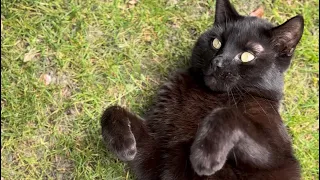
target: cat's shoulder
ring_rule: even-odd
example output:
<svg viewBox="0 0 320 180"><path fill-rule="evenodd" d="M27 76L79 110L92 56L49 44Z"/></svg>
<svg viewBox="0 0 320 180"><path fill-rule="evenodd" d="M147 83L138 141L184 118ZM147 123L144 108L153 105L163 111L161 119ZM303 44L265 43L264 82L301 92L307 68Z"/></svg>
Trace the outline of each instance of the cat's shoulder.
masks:
<svg viewBox="0 0 320 180"><path fill-rule="evenodd" d="M204 84L203 80L199 77L198 77L196 73L194 73L192 69L179 69L175 71L168 75L167 79L160 89L164 88L173 89L175 88L181 91L181 90L194 89L201 89L205 91L207 91L208 90Z"/></svg>

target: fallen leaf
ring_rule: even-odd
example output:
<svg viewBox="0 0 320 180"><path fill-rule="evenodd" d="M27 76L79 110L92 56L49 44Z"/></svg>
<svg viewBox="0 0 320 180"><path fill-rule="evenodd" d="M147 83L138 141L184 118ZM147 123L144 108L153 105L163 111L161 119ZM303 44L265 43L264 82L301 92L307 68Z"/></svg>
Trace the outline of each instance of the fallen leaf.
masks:
<svg viewBox="0 0 320 180"><path fill-rule="evenodd" d="M95 64L96 60L97 59L92 58L88 60L93 64Z"/></svg>
<svg viewBox="0 0 320 180"><path fill-rule="evenodd" d="M51 79L52 80L50 75L46 74L42 74L40 77L40 81L44 82L45 85L49 85L51 83Z"/></svg>
<svg viewBox="0 0 320 180"><path fill-rule="evenodd" d="M142 31L142 39L147 42L151 42L153 38L154 39L157 37L155 37L156 35L153 30L152 28L144 28Z"/></svg>
<svg viewBox="0 0 320 180"><path fill-rule="evenodd" d="M309 140L313 139L313 136L311 134L307 134L305 137L306 140L311 141Z"/></svg>
<svg viewBox="0 0 320 180"><path fill-rule="evenodd" d="M259 18L263 18L262 17L264 14L264 10L261 6L259 7L252 12L251 11L250 16L254 16Z"/></svg>
<svg viewBox="0 0 320 180"><path fill-rule="evenodd" d="M40 54L38 50L35 49L31 49L29 52L24 55L24 60L22 61L27 62L33 60L34 58Z"/></svg>

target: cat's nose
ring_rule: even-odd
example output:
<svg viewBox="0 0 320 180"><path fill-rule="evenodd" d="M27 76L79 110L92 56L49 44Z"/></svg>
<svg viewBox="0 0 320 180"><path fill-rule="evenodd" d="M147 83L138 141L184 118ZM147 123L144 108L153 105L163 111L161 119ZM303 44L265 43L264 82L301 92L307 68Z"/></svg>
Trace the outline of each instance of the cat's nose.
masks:
<svg viewBox="0 0 320 180"><path fill-rule="evenodd" d="M217 58L216 58L211 62L211 66L214 68L222 68L223 66L223 59L219 57Z"/></svg>

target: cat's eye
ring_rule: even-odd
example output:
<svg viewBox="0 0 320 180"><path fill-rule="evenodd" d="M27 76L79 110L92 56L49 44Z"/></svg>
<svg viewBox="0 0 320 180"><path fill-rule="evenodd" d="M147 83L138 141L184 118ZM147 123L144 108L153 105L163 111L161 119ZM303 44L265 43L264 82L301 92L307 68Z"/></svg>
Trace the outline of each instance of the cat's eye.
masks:
<svg viewBox="0 0 320 180"><path fill-rule="evenodd" d="M243 62L247 62L251 61L255 59L255 57L252 53L248 52L243 52L240 57L241 61Z"/></svg>
<svg viewBox="0 0 320 180"><path fill-rule="evenodd" d="M218 40L220 39L214 38L212 42L212 44L213 48L218 49L220 49L221 45L221 42Z"/></svg>

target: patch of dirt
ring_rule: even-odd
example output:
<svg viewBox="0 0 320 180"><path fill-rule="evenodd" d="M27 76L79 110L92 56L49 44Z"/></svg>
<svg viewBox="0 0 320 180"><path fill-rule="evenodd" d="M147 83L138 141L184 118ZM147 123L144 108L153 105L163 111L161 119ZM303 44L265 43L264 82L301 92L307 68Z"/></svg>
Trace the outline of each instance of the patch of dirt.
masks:
<svg viewBox="0 0 320 180"><path fill-rule="evenodd" d="M66 135L68 134L72 131L73 121L82 113L83 109L83 108L82 104L77 104L64 110L64 112L59 111L59 113L58 118L54 119L52 117L51 124L52 124L56 127L60 134L64 134ZM65 113L63 114L60 113Z"/></svg>
<svg viewBox="0 0 320 180"><path fill-rule="evenodd" d="M141 39L146 42L150 42L157 39L157 36L153 29L153 27L145 27L147 28L143 28L142 31L141 35L142 37Z"/></svg>
<svg viewBox="0 0 320 180"><path fill-rule="evenodd" d="M55 177L55 179L63 180L64 179L72 179L72 174L74 167L74 162L70 159L64 156L60 155L55 155L51 162L53 162L53 167L51 173L49 173L53 176L51 177Z"/></svg>
<svg viewBox="0 0 320 180"><path fill-rule="evenodd" d="M60 97L62 97L64 99L68 99L72 96L73 92L77 90L78 88L77 84L76 83L67 73L57 72L54 70L50 70L50 71L42 75L42 76L46 76L42 77L44 82L48 83L62 86L62 88L60 92ZM49 76L51 78L48 78Z"/></svg>
<svg viewBox="0 0 320 180"><path fill-rule="evenodd" d="M51 76L47 74L42 74L40 77L40 81L42 81L45 85L49 85L51 82Z"/></svg>
<svg viewBox="0 0 320 180"><path fill-rule="evenodd" d="M51 81L50 85L58 85L60 90L61 91L56 91L52 92L52 95L55 100L55 102L56 103L47 105L46 114L48 116L48 120L51 125L57 127L60 132L64 134L65 134L69 133L72 129L72 122L82 111L82 104L78 104L72 107L70 107L66 109L62 109L64 103L69 100L76 91L78 91L78 86L71 76L66 73L61 72L57 72L54 70L52 70L47 73L51 77Z"/></svg>
<svg viewBox="0 0 320 180"><path fill-rule="evenodd" d="M34 61L38 60L40 59L40 55L39 50L37 50L33 48L34 49L30 49L27 53L25 53L24 57L23 62Z"/></svg>
<svg viewBox="0 0 320 180"><path fill-rule="evenodd" d="M81 113L83 109L82 104L78 104L74 106L69 108L65 111L68 116L76 116L80 114L81 114Z"/></svg>
<svg viewBox="0 0 320 180"><path fill-rule="evenodd" d="M98 27L90 26L89 25L87 32L86 38L89 43L90 44L94 44L97 40L101 39L104 35L104 34Z"/></svg>
<svg viewBox="0 0 320 180"><path fill-rule="evenodd" d="M181 24L181 19L177 17L173 17L169 19L167 23L167 26L170 28L175 29L179 29L182 23Z"/></svg>

